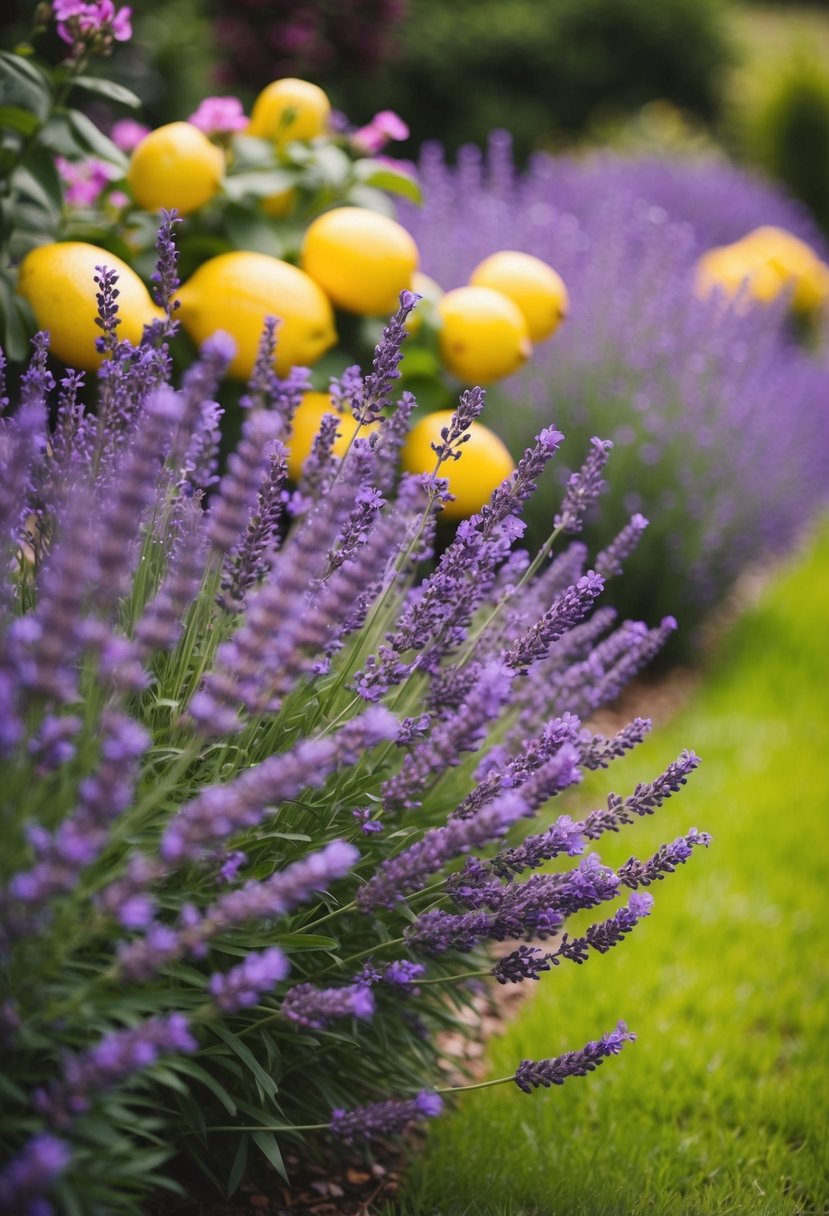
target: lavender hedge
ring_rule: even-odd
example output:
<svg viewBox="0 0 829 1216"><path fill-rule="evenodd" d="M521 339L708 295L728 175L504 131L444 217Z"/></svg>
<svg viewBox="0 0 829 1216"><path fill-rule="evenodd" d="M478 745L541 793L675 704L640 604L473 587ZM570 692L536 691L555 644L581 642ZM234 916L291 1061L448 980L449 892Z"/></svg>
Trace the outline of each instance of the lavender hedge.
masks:
<svg viewBox="0 0 829 1216"><path fill-rule="evenodd" d="M597 599L642 532L636 519L588 571L582 546L567 543L600 491L609 446L597 440L568 486L549 539L533 560L520 546L522 510L562 436L544 427L486 508L462 525L429 574L422 574L447 488L440 469L463 454L464 435L484 404L481 389L465 392L436 452L433 474L397 479L397 455L415 401L393 397L412 294L404 293L365 378L352 371L337 387L333 422L356 433L342 460L330 454L335 427L324 426L298 488L286 486L285 438L308 373L277 380L272 370L274 326L266 326L259 363L243 402L242 440L219 476L217 383L233 351L218 333L173 389L167 343L174 329L175 257L169 221L161 231L156 297L167 312L135 348L117 338L117 287L111 271L98 271L102 363L95 410L85 407L83 377L71 372L55 387L41 333L15 407L0 420L0 561L0 734L4 843L0 858L0 1035L3 1041L0 1212L33 1215L144 1211L148 1191L176 1187L175 1170L188 1157L227 1195L265 1163L283 1172L282 1149L318 1137L343 1146L402 1131L413 1121L438 1115L451 1086L438 1084L441 1028L469 1029L462 1015L473 978L513 984L614 948L652 908L649 889L709 839L694 828L650 857L611 870L591 851L595 840L653 812L685 783L699 761L686 751L657 779L574 820L550 812L549 800L638 744L651 724L638 717L607 738L585 724L657 651L675 624L618 624ZM508 1081L529 1092L590 1072L634 1037L623 1023L594 1042L553 1059L518 1062ZM572 937L565 929L570 914L595 908L596 924ZM490 942L510 943L497 963L486 952Z"/></svg>
<svg viewBox="0 0 829 1216"><path fill-rule="evenodd" d="M827 501L829 449L829 363L825 349L808 349L789 334L784 303L747 312L724 308L720 299L699 300L693 289L694 263L706 248L733 241L761 224L778 224L808 241L826 259L826 248L806 212L773 188L722 161L631 160L603 153L581 159L539 156L523 176L514 170L507 136L495 134L486 157L475 148L466 148L453 168L446 165L438 146L425 151L420 167L425 197L423 208L406 207L403 218L419 245L425 270L448 289L465 282L476 263L500 247L520 249L545 259L563 276L571 296L571 314L553 341L539 347L527 369L491 394L489 420L518 451L537 428L554 416L568 435L560 477L577 464L587 438L598 432L615 442L615 477L599 519L589 522L586 537L595 544L622 525L632 510L641 512L652 521L634 567L619 587L615 601L626 614L676 611L686 642L746 565L789 547L804 524ZM533 542L546 534L556 492L551 481L532 503L528 516Z"/></svg>

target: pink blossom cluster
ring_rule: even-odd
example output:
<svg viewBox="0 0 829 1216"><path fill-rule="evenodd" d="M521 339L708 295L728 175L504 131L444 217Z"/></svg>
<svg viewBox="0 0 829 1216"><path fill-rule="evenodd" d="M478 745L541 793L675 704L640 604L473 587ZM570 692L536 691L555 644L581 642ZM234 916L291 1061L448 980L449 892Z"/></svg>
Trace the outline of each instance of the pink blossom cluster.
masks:
<svg viewBox="0 0 829 1216"><path fill-rule="evenodd" d="M369 123L355 132L352 137L353 142L358 149L369 155L379 152L390 140L401 141L407 139L410 133L408 125L394 112L390 110L385 110L377 113Z"/></svg>
<svg viewBox="0 0 829 1216"><path fill-rule="evenodd" d="M194 113L187 120L209 136L218 135L226 135L245 130L249 122L241 102L238 98L231 96L213 96L203 99Z"/></svg>
<svg viewBox="0 0 829 1216"><path fill-rule="evenodd" d="M57 23L57 32L63 41L73 46L91 41L95 36L102 35L116 41L127 41L132 37L131 8L127 6L117 11L112 0L93 0L89 2L82 0L53 0L53 10Z"/></svg>
<svg viewBox="0 0 829 1216"><path fill-rule="evenodd" d="M69 206L80 207L92 207L97 203L102 193L114 177L118 176L118 171L115 167L95 158L90 158L78 163L59 156L56 160L56 166L65 185L64 196L65 201Z"/></svg>

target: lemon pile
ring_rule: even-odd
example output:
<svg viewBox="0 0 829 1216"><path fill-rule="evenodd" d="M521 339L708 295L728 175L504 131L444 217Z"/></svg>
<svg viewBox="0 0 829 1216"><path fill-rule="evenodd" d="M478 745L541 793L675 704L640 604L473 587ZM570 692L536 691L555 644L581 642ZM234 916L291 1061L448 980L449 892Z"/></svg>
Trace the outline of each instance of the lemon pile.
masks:
<svg viewBox="0 0 829 1216"><path fill-rule="evenodd" d="M566 287L555 270L540 259L522 252L502 250L485 259L472 272L468 285L447 292L437 304L440 359L448 371L466 384L486 384L513 374L532 355L533 345L552 336L566 316L569 304Z"/></svg>
<svg viewBox="0 0 829 1216"><path fill-rule="evenodd" d="M789 293L792 312L804 318L814 318L824 310L829 300L829 268L806 243L784 229L772 226L761 226L732 244L709 249L697 262L695 284L697 293L704 298L717 293L743 307L756 303L770 303L785 293Z"/></svg>

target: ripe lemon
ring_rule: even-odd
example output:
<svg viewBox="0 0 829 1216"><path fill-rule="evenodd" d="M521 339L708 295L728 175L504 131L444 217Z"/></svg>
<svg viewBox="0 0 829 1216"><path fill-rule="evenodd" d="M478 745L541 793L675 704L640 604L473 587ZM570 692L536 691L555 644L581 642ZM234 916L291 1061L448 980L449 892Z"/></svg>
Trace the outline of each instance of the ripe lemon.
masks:
<svg viewBox="0 0 829 1216"><path fill-rule="evenodd" d="M288 446L288 470L291 478L298 481L320 427L323 417L327 414L337 414L337 410L328 394L314 391L305 393L293 417ZM342 415L338 433L332 449L335 456L343 457L354 437L366 437L373 427L380 425L379 420L367 426L359 426L350 413Z"/></svg>
<svg viewBox="0 0 829 1216"><path fill-rule="evenodd" d="M310 366L335 343L337 338L331 306L325 294L303 271L277 258L254 252L236 251L219 255L203 263L179 291L180 317L185 329L196 342L201 343L218 330L225 330L234 340L238 349L229 369L231 374L242 378L249 376L253 368L266 316L279 317L275 365L278 373L283 376L295 365Z"/></svg>
<svg viewBox="0 0 829 1216"><path fill-rule="evenodd" d="M461 447L462 454L459 460L450 460L443 463L440 469L440 476L446 477L455 500L446 505L442 517L449 519L462 519L478 511L488 502L493 490L514 471L515 465L508 450L500 438L485 425L473 421L470 428L470 439ZM441 442L441 429L449 425L453 410L440 410L424 416L410 431L402 451L402 463L405 470L414 473L432 472L435 468L436 456L431 444Z"/></svg>
<svg viewBox="0 0 829 1216"><path fill-rule="evenodd" d="M532 342L540 342L551 336L567 315L569 302L566 286L556 271L541 259L522 252L503 250L495 253L480 263L470 275L470 285L488 287L500 291L514 301L524 315Z"/></svg>
<svg viewBox="0 0 829 1216"><path fill-rule="evenodd" d="M309 81L287 77L272 82L261 91L254 103L247 132L251 136L272 140L279 146L293 140L309 140L324 132L327 126L331 110L329 99L323 90Z"/></svg>
<svg viewBox="0 0 829 1216"><path fill-rule="evenodd" d="M717 292L729 299L739 297L741 307L746 307L753 301L767 303L775 299L784 286L784 282L779 273L771 266L750 256L750 251L735 244L709 249L698 261L696 267L695 290L700 297L705 298Z"/></svg>
<svg viewBox="0 0 829 1216"><path fill-rule="evenodd" d="M411 289L412 277L418 265L418 250L411 235L395 220L366 208L340 207L323 213L314 220L306 231L301 250L300 261L303 269L322 287L336 307L364 316L386 316L396 311L400 291Z"/></svg>
<svg viewBox="0 0 829 1216"><path fill-rule="evenodd" d="M465 383L479 385L510 375L520 367L533 352L528 327L523 314L516 303L501 292L489 287L467 286L448 291L438 303L440 357L447 369Z"/></svg>
<svg viewBox="0 0 829 1216"><path fill-rule="evenodd" d="M163 315L153 302L145 285L131 268L119 258L105 249L82 242L58 242L37 247L26 255L20 266L17 290L31 305L39 327L51 332L51 351L63 362L78 369L93 370L100 366L103 358L95 348L95 341L103 332L96 324L98 289L94 281L97 266L106 266L118 273L118 314L121 322L116 331L118 339L138 344L145 326Z"/></svg>
<svg viewBox="0 0 829 1216"><path fill-rule="evenodd" d="M219 190L224 176L225 162L223 153L200 129L188 122L174 122L150 131L133 151L126 177L135 200L143 209L175 208L183 215L195 211L213 198Z"/></svg>
<svg viewBox="0 0 829 1216"><path fill-rule="evenodd" d="M792 309L805 316L820 311L829 299L829 269L809 245L786 230L774 226L766 225L754 230L737 243L737 247L745 250L750 258L768 266L779 275L782 289L792 289Z"/></svg>

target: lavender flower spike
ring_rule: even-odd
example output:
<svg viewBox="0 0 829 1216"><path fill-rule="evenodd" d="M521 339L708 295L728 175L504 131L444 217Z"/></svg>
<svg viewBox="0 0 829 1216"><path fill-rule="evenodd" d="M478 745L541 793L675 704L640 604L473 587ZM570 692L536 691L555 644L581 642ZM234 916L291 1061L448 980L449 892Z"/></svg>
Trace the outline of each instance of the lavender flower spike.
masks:
<svg viewBox="0 0 829 1216"><path fill-rule="evenodd" d="M316 1029L324 1029L330 1020L352 1016L367 1020L373 1016L375 1009L374 998L367 984L358 982L343 987L323 989L317 989L311 984L300 984L291 989L284 998L281 1009L285 1017L301 1026Z"/></svg>
<svg viewBox="0 0 829 1216"><path fill-rule="evenodd" d="M359 1107L347 1112L339 1108L332 1111L330 1126L332 1134L350 1144L359 1139L371 1139L380 1136L398 1135L412 1122L437 1116L442 1112L443 1102L439 1094L424 1089L412 1100L392 1100Z"/></svg>
<svg viewBox="0 0 829 1216"><path fill-rule="evenodd" d="M264 993L270 991L277 983L286 978L290 968L288 960L278 947L274 946L262 951L250 952L243 962L224 973L214 973L211 977L208 987L217 1007L227 1014L257 1004Z"/></svg>
<svg viewBox="0 0 829 1216"><path fill-rule="evenodd" d="M453 820L445 826L427 831L421 840L397 856L383 862L357 896L357 903L365 912L380 907L392 907L408 893L417 890L427 878L441 868L445 862L471 849L485 845L504 834L511 823L527 813L527 805L517 794L511 792L503 795L470 818Z"/></svg>
<svg viewBox="0 0 829 1216"><path fill-rule="evenodd" d="M628 1031L625 1023L620 1020L615 1031L607 1033L598 1041L590 1042L582 1049L541 1061L522 1060L514 1076L515 1083L527 1094L536 1088L563 1084L568 1077L583 1076L594 1070L609 1056L619 1054L625 1042L635 1041L636 1036Z"/></svg>
<svg viewBox="0 0 829 1216"><path fill-rule="evenodd" d="M19 1216L23 1213L48 1213L52 1211L51 1205L45 1206L42 1197L52 1184L66 1169L71 1158L71 1150L65 1142L49 1133L40 1133L30 1138L16 1157L12 1159L0 1175L0 1213L7 1213L11 1216Z"/></svg>
<svg viewBox="0 0 829 1216"><path fill-rule="evenodd" d="M556 527L567 533L578 533L583 527L585 514L606 487L601 475L613 445L610 441L600 439L594 436L591 440L591 450L580 470L572 474L568 481L560 512L555 518L554 522Z"/></svg>

